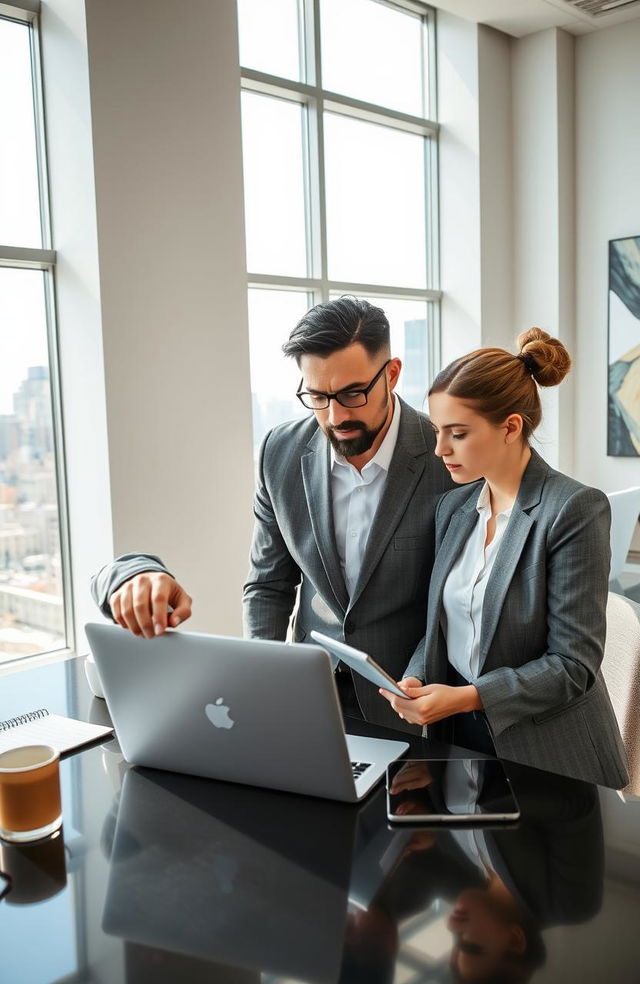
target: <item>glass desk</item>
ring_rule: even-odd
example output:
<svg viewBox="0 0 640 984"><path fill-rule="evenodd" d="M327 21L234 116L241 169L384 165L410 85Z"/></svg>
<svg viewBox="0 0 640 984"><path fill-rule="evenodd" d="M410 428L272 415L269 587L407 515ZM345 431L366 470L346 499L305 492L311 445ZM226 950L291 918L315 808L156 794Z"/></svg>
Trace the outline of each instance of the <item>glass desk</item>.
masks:
<svg viewBox="0 0 640 984"><path fill-rule="evenodd" d="M461 831L389 827L382 786L358 807L127 766L114 739L62 760L64 828L62 838L36 849L2 848L2 867L13 879L0 904L0 980L5 984L195 982L238 984L283 984L290 982L346 982L410 984L464 980L634 984L640 979L640 802L624 802L615 792L525 769L515 769L512 778L523 816L517 824ZM90 697L80 659L0 676L0 719L38 708L108 724L105 703ZM448 751L416 739L411 754L428 760Z"/></svg>

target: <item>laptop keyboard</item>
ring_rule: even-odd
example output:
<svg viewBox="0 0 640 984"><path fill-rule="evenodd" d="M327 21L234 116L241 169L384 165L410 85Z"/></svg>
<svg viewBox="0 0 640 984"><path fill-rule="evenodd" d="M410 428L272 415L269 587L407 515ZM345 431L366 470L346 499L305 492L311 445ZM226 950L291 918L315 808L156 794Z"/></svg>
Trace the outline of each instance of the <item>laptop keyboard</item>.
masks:
<svg viewBox="0 0 640 984"><path fill-rule="evenodd" d="M360 762L351 761L352 774L355 781L362 776L371 766L372 763Z"/></svg>

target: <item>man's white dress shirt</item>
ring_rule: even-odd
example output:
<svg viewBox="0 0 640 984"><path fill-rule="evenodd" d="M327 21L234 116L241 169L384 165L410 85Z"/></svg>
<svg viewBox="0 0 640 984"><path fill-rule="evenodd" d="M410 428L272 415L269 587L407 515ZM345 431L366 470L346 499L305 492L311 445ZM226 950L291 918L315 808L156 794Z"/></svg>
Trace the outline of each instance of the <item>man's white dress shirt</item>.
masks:
<svg viewBox="0 0 640 984"><path fill-rule="evenodd" d="M449 663L469 682L475 681L480 672L480 638L483 606L487 585L504 532L512 512L512 507L496 515L496 525L493 539L485 549L487 526L491 516L489 487L485 481L477 501L478 520L460 555L451 570L444 585L441 624L447 643Z"/></svg>
<svg viewBox="0 0 640 984"><path fill-rule="evenodd" d="M391 423L375 456L359 471L331 447L331 484L334 527L338 554L344 579L348 592L351 597L358 579L373 519L381 498L397 440L401 412L400 403L393 394L394 410Z"/></svg>

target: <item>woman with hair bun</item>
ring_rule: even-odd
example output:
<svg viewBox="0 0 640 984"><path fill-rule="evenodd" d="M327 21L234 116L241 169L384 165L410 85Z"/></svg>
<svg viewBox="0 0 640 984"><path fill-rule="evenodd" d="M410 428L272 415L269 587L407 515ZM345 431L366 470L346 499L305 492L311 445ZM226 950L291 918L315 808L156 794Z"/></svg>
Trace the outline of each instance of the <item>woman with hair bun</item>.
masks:
<svg viewBox="0 0 640 984"><path fill-rule="evenodd" d="M562 343L537 327L519 335L517 356L499 348L482 348L458 359L438 374L429 392L429 414L437 437L436 452L459 487L441 497L436 512L436 558L431 578L424 645L417 650L400 685L410 700L381 691L404 720L429 727L427 734L482 752L619 789L628 783L625 752L600 668L603 654L610 551L609 542L610 511L606 495L552 469L530 446L531 435L542 420L538 386L557 386L569 371L572 359Z"/></svg>

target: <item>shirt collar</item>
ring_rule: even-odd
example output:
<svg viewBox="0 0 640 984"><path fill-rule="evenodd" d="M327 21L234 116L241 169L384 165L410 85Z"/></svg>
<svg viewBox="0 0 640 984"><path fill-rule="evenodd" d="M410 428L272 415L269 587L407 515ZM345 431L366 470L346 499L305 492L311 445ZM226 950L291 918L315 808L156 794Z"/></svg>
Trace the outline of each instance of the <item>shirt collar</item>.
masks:
<svg viewBox="0 0 640 984"><path fill-rule="evenodd" d="M481 515L486 512L490 512L491 510L490 495L488 483L485 481L478 497L476 508L479 514ZM507 509L496 515L501 516L510 517L513 507L513 505Z"/></svg>
<svg viewBox="0 0 640 984"><path fill-rule="evenodd" d="M362 469L363 473L367 470L375 470L370 466L374 466L388 472L398 438L401 411L400 402L393 393L394 408L392 420L382 442L375 455ZM331 469L334 470L336 465L351 467L349 462L331 446Z"/></svg>

